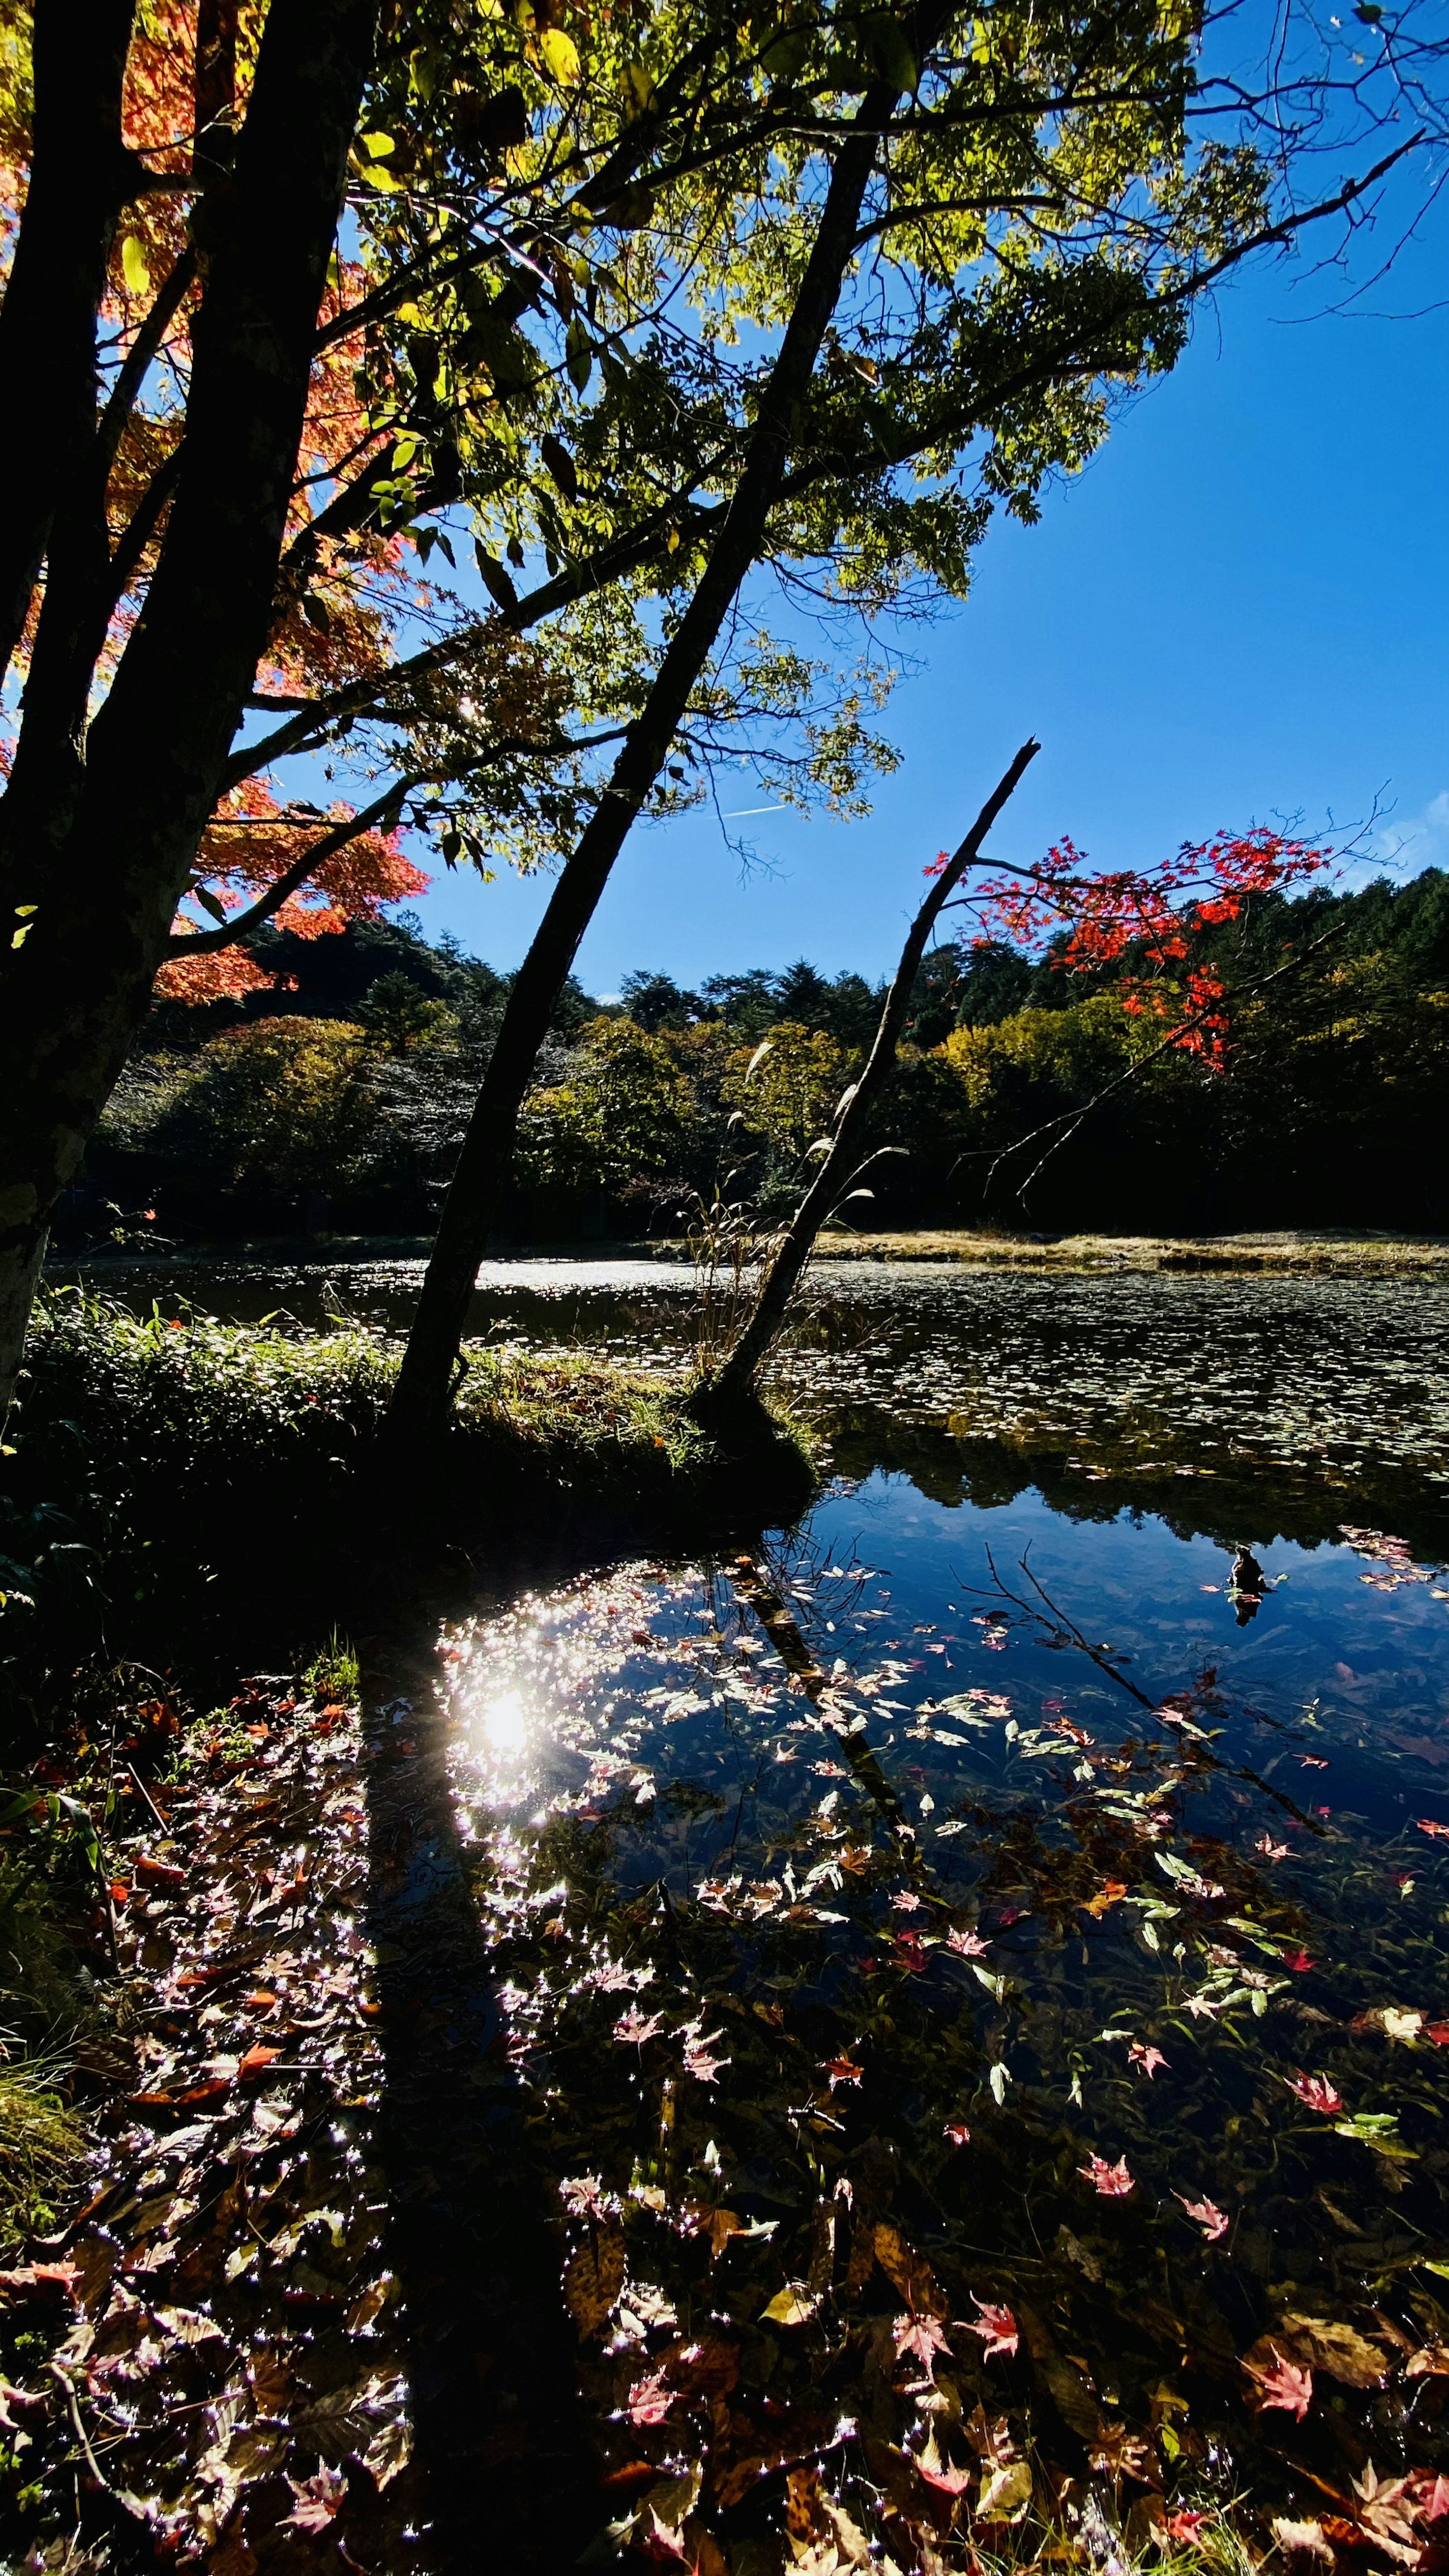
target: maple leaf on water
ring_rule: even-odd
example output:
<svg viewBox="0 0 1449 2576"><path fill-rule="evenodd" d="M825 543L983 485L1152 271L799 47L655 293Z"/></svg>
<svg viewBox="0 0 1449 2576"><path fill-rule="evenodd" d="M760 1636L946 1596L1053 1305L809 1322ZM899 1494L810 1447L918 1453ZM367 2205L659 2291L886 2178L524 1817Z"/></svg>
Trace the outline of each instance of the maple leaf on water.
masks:
<svg viewBox="0 0 1449 2576"><path fill-rule="evenodd" d="M1449 1825L1430 1819L1415 1819L1417 1829L1432 1837L1449 1837Z"/></svg>
<svg viewBox="0 0 1449 2576"><path fill-rule="evenodd" d="M617 2205L613 2195L605 2191L598 2176L588 2173L582 2176L562 2178L559 2191L567 2209L574 2215L599 2220L611 2213Z"/></svg>
<svg viewBox="0 0 1449 2576"><path fill-rule="evenodd" d="M1150 2080L1157 2068L1167 2066L1168 2062L1162 2052L1153 2046L1134 2041L1128 2050L1129 2063L1139 2064Z"/></svg>
<svg viewBox="0 0 1449 2576"><path fill-rule="evenodd" d="M1314 1960L1302 1949L1281 1952L1282 1964L1295 1973L1305 1973L1311 1970L1315 1964Z"/></svg>
<svg viewBox="0 0 1449 2576"><path fill-rule="evenodd" d="M941 2492L953 2496L963 2493L970 2483L972 2472L968 2469L957 2468L947 2456L942 2456L935 2443L934 2431L925 2450L916 2457L914 2464L919 2475L931 2486Z"/></svg>
<svg viewBox="0 0 1449 2576"><path fill-rule="evenodd" d="M628 2414L630 2422L637 2426L653 2425L663 2421L674 2404L676 2392L669 2388L662 2371L648 2375L632 2385L629 2392Z"/></svg>
<svg viewBox="0 0 1449 2576"><path fill-rule="evenodd" d="M1342 2098L1330 2080L1322 2075L1308 2076L1299 2071L1291 2080L1291 2088L1307 2106L1326 2116L1337 2112L1343 2108Z"/></svg>
<svg viewBox="0 0 1449 2576"><path fill-rule="evenodd" d="M1178 2192L1174 2196L1179 2199L1187 2215L1201 2226L1208 2241L1215 2241L1224 2234L1229 2224L1228 2216L1207 2198L1195 2204Z"/></svg>
<svg viewBox="0 0 1449 2576"><path fill-rule="evenodd" d="M944 2125L943 2135L953 2146L960 2147L970 2142L971 2133L970 2128L963 2122L949 2122Z"/></svg>
<svg viewBox="0 0 1449 2576"><path fill-rule="evenodd" d="M1088 2163L1077 2169L1081 2175L1092 2183L1097 2192L1105 2196L1125 2196L1133 2190L1135 2185L1127 2167L1125 2155L1114 2164L1093 2153Z"/></svg>
<svg viewBox="0 0 1449 2576"><path fill-rule="evenodd" d="M968 1957L984 1956L989 1946L974 1929L960 1930L952 1928L947 1935L947 1946L956 1954Z"/></svg>
<svg viewBox="0 0 1449 2576"><path fill-rule="evenodd" d="M724 2034L722 2029L704 2036L698 2035L697 2027L686 2031L683 2058L684 2071L701 2082L713 2084L719 2070L732 2061L712 2055L712 2043Z"/></svg>
<svg viewBox="0 0 1449 2576"><path fill-rule="evenodd" d="M1092 1897L1083 1901L1085 1910L1099 1921L1111 1907L1121 1901L1128 1894L1126 1883L1108 1878Z"/></svg>
<svg viewBox="0 0 1449 2576"><path fill-rule="evenodd" d="M1255 1850L1269 1860L1277 1862L1290 1856L1289 1846L1285 1843L1275 1843L1269 1835L1265 1833L1258 1838L1254 1846Z"/></svg>
<svg viewBox="0 0 1449 2576"><path fill-rule="evenodd" d="M827 2073L832 2093L840 2083L860 2084L864 2070L862 2066L854 2062L845 2054L834 2059L822 2062L822 2071Z"/></svg>
<svg viewBox="0 0 1449 2576"><path fill-rule="evenodd" d="M1005 2306L989 2304L974 2299L980 2314L977 2319L966 2321L970 2330L983 2338L984 2359L999 2353L1014 2355L1019 2346L1019 2329L1013 2313Z"/></svg>
<svg viewBox="0 0 1449 2576"><path fill-rule="evenodd" d="M662 2015L643 2016L634 2006L613 2025L613 2037L620 2042L641 2046L662 2027Z"/></svg>
<svg viewBox="0 0 1449 2576"><path fill-rule="evenodd" d="M1167 2516L1165 2526L1168 2536L1174 2541L1183 2545L1197 2545L1200 2527L1206 2516L1198 2509L1182 2508Z"/></svg>
<svg viewBox="0 0 1449 2576"><path fill-rule="evenodd" d="M318 2475L303 2482L290 2480L297 2501L293 2511L285 2520L283 2527L291 2526L305 2531L320 2532L328 2530L346 2498L346 2477L340 2472L319 2463Z"/></svg>
<svg viewBox="0 0 1449 2576"><path fill-rule="evenodd" d="M893 2324L893 2337L897 2355L914 2354L928 2375L932 2375L934 2355L938 2353L950 2354L951 2348L938 2321L929 2315L911 2312L897 2317Z"/></svg>
<svg viewBox="0 0 1449 2576"><path fill-rule="evenodd" d="M892 1907L900 1911L913 1912L921 1909L921 1899L912 1890L905 1889L894 1892L890 1900Z"/></svg>
<svg viewBox="0 0 1449 2576"><path fill-rule="evenodd" d="M919 1938L914 1932L907 1930L895 1934L893 1943L895 1963L916 1972L922 1972L927 1966L926 1954Z"/></svg>
<svg viewBox="0 0 1449 2576"><path fill-rule="evenodd" d="M1312 2401L1313 2381L1311 2370L1284 2359L1273 2345L1273 2366L1246 2362L1242 2365L1258 2391L1258 2403L1262 2409L1279 2409L1290 2412L1301 2420Z"/></svg>
<svg viewBox="0 0 1449 2576"><path fill-rule="evenodd" d="M1425 2471L1412 2473L1405 2483L1416 2513L1426 2520L1435 2520L1449 2513L1449 2480L1441 2474Z"/></svg>

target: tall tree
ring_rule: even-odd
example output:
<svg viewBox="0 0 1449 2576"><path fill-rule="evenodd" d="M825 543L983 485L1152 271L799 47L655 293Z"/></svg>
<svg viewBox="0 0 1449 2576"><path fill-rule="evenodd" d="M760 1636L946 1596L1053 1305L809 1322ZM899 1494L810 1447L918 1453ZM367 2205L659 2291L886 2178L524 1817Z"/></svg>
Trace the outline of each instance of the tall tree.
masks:
<svg viewBox="0 0 1449 2576"><path fill-rule="evenodd" d="M504 1154L532 1022L575 944L631 816L689 797L700 765L787 723L786 787L848 798L866 758L877 669L855 686L759 620L741 585L757 564L816 609L880 611L913 589L957 590L993 500L1030 515L1042 476L1091 450L1117 388L1172 362L1190 294L1249 244L1302 220L1243 143L1244 95L1199 92L1193 23L1133 0L1040 13L1015 0L965 14L843 0L744 23L720 0L589 15L561 0L458 13L448 0L386 0L379 42L371 0L87 0L36 0L33 45L0 53L0 134L14 247L0 310L0 368L33 432L0 543L0 625L24 683L0 819L0 1403L8 1401L45 1234L166 962L195 971L308 883L366 905L399 866L398 821L432 832L446 862L576 849L510 1028L491 1111ZM317 811L276 781L300 752L343 772L354 810ZM468 529L491 610L480 616L449 560ZM324 873L352 850L351 896ZM453 1217L440 1259L463 1270Z"/></svg>

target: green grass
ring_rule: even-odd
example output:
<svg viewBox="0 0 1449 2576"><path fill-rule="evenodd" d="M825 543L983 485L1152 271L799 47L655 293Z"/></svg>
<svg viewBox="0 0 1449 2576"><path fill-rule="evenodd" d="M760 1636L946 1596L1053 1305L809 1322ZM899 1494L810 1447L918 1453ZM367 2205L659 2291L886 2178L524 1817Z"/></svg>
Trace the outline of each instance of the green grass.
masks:
<svg viewBox="0 0 1449 2576"><path fill-rule="evenodd" d="M32 2237L54 2226L56 2202L73 2180L89 2146L85 2130L60 2088L70 2070L53 2051L0 2065L0 2252L10 2254Z"/></svg>

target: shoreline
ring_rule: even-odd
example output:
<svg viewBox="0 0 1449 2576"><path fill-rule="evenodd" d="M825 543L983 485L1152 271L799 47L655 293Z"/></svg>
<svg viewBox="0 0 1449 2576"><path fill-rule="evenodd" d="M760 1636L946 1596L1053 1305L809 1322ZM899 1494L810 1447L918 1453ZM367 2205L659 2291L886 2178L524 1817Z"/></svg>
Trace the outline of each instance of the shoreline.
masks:
<svg viewBox="0 0 1449 2576"><path fill-rule="evenodd" d="M823 1233L812 1268L825 1263L923 1264L971 1269L1117 1270L1191 1272L1387 1275L1449 1271L1449 1237L1350 1229L1292 1230L1182 1236L1097 1234L1039 1235L942 1228L887 1234ZM136 1268L179 1271L230 1265L261 1268L302 1263L320 1269L356 1264L425 1262L431 1250L431 1237L360 1235L263 1238L147 1248L96 1249L53 1254L46 1264L46 1278L57 1281L83 1274L112 1275ZM689 1249L681 1237L638 1240L592 1237L579 1242L501 1244L490 1248L482 1267L615 1266L621 1263L688 1265Z"/></svg>

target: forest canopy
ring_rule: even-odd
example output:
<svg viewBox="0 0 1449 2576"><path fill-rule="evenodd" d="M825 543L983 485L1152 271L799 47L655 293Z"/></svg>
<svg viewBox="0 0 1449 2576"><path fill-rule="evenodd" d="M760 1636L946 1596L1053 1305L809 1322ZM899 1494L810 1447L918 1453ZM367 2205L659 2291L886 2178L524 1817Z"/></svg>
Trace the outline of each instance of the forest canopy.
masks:
<svg viewBox="0 0 1449 2576"><path fill-rule="evenodd" d="M948 943L930 953L916 983L905 1048L871 1145L893 1148L866 1176L876 1196L850 1211L858 1225L969 1224L1199 1231L1302 1223L1442 1228L1449 1218L1435 1147L1449 1100L1449 876L1431 868L1406 885L1256 897L1238 922L1197 932L1192 966L1237 988L1322 939L1301 972L1229 1004L1222 1066L1171 1048L1096 1107L1099 1095L1157 1044L1158 1027L1133 1006L1131 955L1068 974L1051 948L1035 959L1002 941ZM306 1230L416 1231L430 1224L506 1000L510 980L404 918L318 941L269 931L258 952L278 988L199 1011L157 1006L68 1210L67 1233L96 1237L118 1222L130 1240ZM855 972L827 978L803 959L782 970L719 974L688 990L668 975L637 969L608 1002L568 986L524 1109L509 1234L526 1239L671 1234L725 1182L772 1216L798 1193L804 1156L862 1061L880 1009L880 989Z"/></svg>

